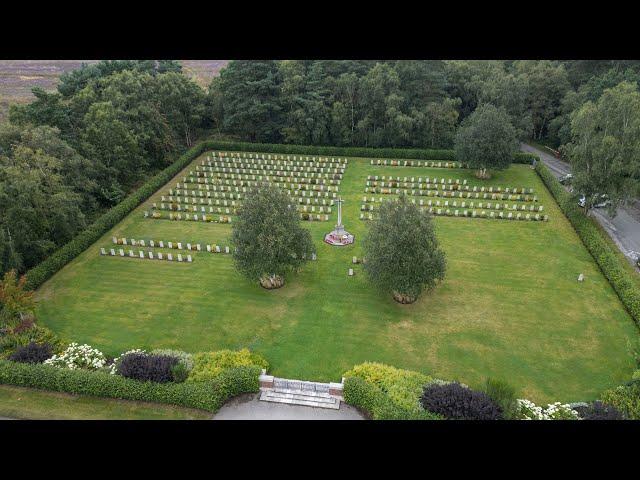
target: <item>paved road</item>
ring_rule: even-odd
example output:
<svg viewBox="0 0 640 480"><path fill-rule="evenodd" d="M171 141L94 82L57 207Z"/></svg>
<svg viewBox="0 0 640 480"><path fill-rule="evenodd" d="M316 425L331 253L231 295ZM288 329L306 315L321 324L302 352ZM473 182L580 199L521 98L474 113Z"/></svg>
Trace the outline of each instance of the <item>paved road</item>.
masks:
<svg viewBox="0 0 640 480"><path fill-rule="evenodd" d="M637 200L631 205L619 208L615 217L611 218L604 209L596 209L592 210L593 214L596 219L604 228L618 247L627 258L631 264L635 264L632 252L640 252L640 210L637 205ZM548 153L537 149L527 144L521 143L521 150L532 153L538 154L543 161L558 178L568 173L570 173L571 169L568 163L558 159Z"/></svg>
<svg viewBox="0 0 640 480"><path fill-rule="evenodd" d="M363 415L354 407L341 403L339 410L285 404L259 401L259 393L242 395L227 402L214 416L212 420L360 420L364 419Z"/></svg>

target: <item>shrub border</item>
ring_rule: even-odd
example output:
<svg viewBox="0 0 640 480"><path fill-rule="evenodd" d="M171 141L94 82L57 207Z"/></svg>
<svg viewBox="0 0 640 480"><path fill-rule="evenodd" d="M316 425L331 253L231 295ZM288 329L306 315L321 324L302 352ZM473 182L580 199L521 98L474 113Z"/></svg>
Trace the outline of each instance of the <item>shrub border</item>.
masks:
<svg viewBox="0 0 640 480"><path fill-rule="evenodd" d="M536 171L552 195L602 272L609 282L627 311L633 319L640 329L640 290L624 267L619 259L591 218L584 215L570 194L566 192L559 182L542 161L537 161Z"/></svg>
<svg viewBox="0 0 640 480"><path fill-rule="evenodd" d="M223 370L221 374L211 381L179 383L165 383L143 382L99 371L73 370L41 364L29 364L0 360L0 384L4 384L97 397L160 403L204 410L214 413L230 398L245 393L255 393L259 391L259 383L260 367L254 366L236 367Z"/></svg>

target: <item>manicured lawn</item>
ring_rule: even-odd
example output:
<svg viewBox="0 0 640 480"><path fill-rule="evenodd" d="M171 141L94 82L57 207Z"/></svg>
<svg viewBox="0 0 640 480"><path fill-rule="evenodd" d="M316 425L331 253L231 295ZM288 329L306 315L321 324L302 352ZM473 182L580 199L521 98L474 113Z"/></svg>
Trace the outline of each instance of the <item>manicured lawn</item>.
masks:
<svg viewBox="0 0 640 480"><path fill-rule="evenodd" d="M361 240L368 224L358 219L367 175L432 176L468 179L473 184L483 184L466 170L384 167L371 166L366 159L351 159L340 190L345 200L343 215L346 228L356 236L355 246L331 247L321 241L334 224L338 213L333 209L330 222L306 223L318 247L318 260L310 263L281 290L266 291L236 274L230 256L195 252L193 265L99 256L99 247L111 248L111 237L228 244L231 226L145 219L142 212L175 184L175 180L39 289L38 319L70 340L86 342L114 355L133 347L170 347L193 351L248 347L266 355L274 375L322 381L339 381L342 373L355 364L369 359L479 386L487 376L505 378L534 401L575 401L595 398L599 392L629 378L634 366L628 344L637 342L638 330L539 178L528 166L515 165L484 183L492 186L533 187L551 220L547 223L436 217L437 232L448 257L448 272L444 283L412 305L400 305L368 286L360 265L355 266L356 277L347 277L353 255L361 256ZM575 281L580 272L587 278L583 284Z"/></svg>
<svg viewBox="0 0 640 480"><path fill-rule="evenodd" d="M5 417L17 419L48 420L173 420L211 419L212 414L203 411L158 404L91 397L38 390L12 386L0 385L0 417Z"/></svg>

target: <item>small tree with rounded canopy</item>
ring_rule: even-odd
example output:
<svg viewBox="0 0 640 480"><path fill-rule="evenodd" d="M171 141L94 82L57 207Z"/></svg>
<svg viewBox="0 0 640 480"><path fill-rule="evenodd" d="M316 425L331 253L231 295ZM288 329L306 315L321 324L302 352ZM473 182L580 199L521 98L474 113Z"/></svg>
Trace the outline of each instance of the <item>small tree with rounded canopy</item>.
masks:
<svg viewBox="0 0 640 480"><path fill-rule="evenodd" d="M403 195L396 201L387 201L381 205L378 218L373 220L368 233L363 242L365 257L364 269L371 282L382 290L392 293L394 299L401 303L413 303L425 289L429 290L435 287L437 280L444 279L446 264L444 252L440 249L430 215L420 210Z"/></svg>
<svg viewBox="0 0 640 480"><path fill-rule="evenodd" d="M239 208L237 221L232 224L232 242L235 247L233 255L237 269L247 278L253 281L259 281L264 288L271 289L283 286L285 273L296 271L311 257L315 250L309 231L302 227L297 210L291 203L288 195L276 187L263 184L248 192L241 207Z"/></svg>
<svg viewBox="0 0 640 480"><path fill-rule="evenodd" d="M517 135L508 115L504 109L496 107L490 104L484 104L478 108L462 122L456 135L455 144L455 154L457 160L477 170L477 177L486 179L490 177L489 170L496 169L507 169L511 163L517 147Z"/></svg>

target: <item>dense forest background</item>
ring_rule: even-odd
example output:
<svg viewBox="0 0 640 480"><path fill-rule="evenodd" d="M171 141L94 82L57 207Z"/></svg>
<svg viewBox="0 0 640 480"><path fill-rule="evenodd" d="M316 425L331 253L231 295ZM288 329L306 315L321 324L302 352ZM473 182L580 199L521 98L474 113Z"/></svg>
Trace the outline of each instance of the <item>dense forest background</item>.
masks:
<svg viewBox="0 0 640 480"><path fill-rule="evenodd" d="M481 105L491 104L507 115L520 140L530 140L564 150L578 131L579 112L586 104L597 103L606 90L624 84L619 104L637 94L640 71L639 61L310 61L231 61L205 89L183 74L179 61L102 61L62 74L56 92L34 87L32 103L10 106L7 120L0 124L0 272L15 268L21 273L36 265L156 172L173 162L184 150L206 135L261 142L344 146L453 148L458 125Z"/></svg>

